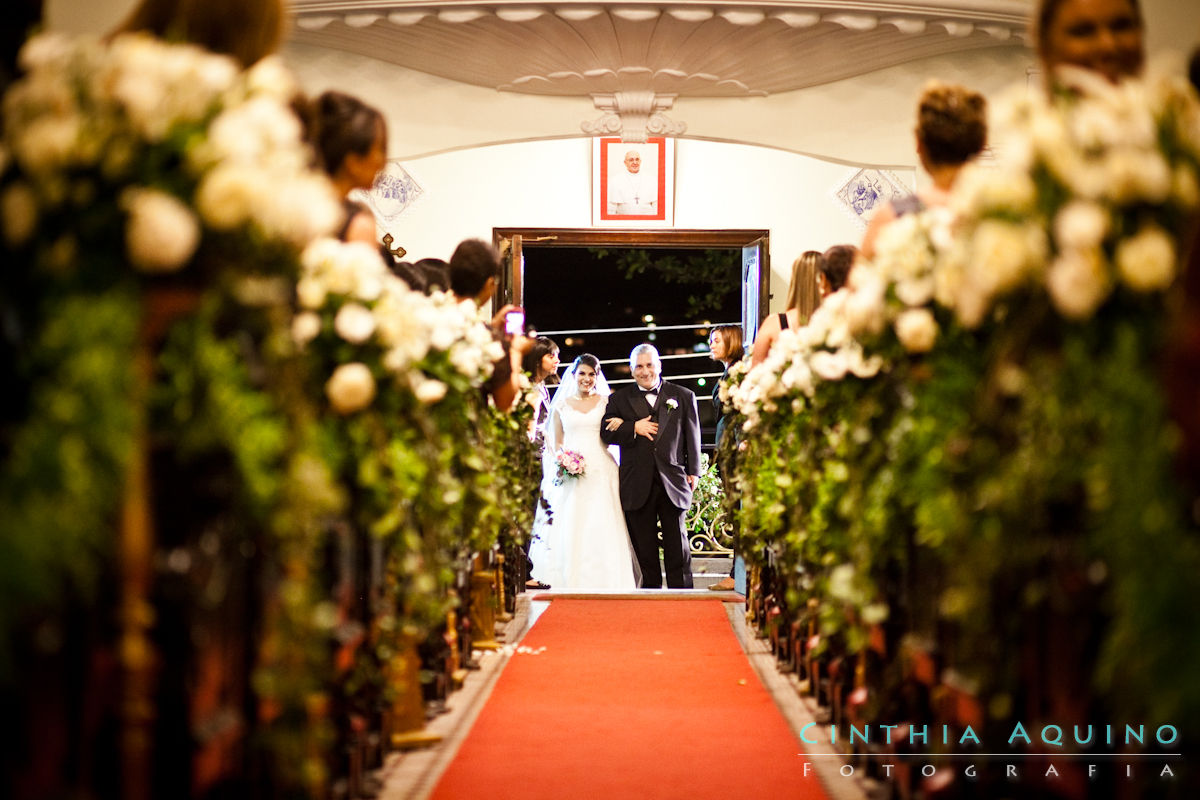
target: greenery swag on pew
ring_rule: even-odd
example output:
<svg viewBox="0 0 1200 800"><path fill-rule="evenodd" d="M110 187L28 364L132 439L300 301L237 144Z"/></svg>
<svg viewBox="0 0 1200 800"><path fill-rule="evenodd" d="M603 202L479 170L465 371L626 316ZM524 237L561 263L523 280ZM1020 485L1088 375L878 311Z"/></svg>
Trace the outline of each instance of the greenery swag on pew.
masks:
<svg viewBox="0 0 1200 800"><path fill-rule="evenodd" d="M871 678L868 717L892 723L906 706L902 648L930 645L999 731L1014 718L1062 723L1127 720L1174 724L1200 714L1200 680L1189 667L1200 655L1196 638L1183 635L1200 558L1197 524L1171 471L1173 441L1155 365L1164 341L1168 292L1180 257L1174 246L1200 199L1200 116L1194 95L1177 84L1132 84L1046 103L1024 90L1005 107L1008 119L1041 135L1018 163L963 175L950 209L904 216L883 232L875 264L856 266L848 289L827 298L808 326L782 336L761 367L737 370L723 393L740 412L744 452L720 454L736 460L744 554L759 565L768 552L787 587L787 613L801 619L811 598L818 600L823 649L838 654L868 653L879 672ZM1052 642L1054 667L1039 667L1044 641Z"/></svg>

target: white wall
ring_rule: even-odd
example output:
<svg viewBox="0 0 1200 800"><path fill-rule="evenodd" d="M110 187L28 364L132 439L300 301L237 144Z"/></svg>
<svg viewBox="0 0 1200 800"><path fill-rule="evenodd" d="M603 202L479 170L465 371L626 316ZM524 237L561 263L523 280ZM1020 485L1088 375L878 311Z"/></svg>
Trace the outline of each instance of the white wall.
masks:
<svg viewBox="0 0 1200 800"><path fill-rule="evenodd" d="M448 257L458 242L471 236L490 240L493 227L591 228L591 144L586 137L503 144L401 160L425 193L392 223L380 226L408 250L408 258ZM854 167L763 146L682 139L676 143L675 228L717 228L770 229L773 291L781 302L793 259L805 250L861 240L861 229L837 203L832 193L858 170ZM896 176L911 187L915 175L912 169L895 171Z"/></svg>

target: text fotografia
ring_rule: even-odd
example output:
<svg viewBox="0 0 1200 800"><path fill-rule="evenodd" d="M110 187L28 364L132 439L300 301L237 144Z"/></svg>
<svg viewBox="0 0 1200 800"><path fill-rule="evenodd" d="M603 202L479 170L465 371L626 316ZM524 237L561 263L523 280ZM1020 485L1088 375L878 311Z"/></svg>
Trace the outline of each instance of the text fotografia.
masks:
<svg viewBox="0 0 1200 800"><path fill-rule="evenodd" d="M1111 725L1082 725L1062 726L1054 724L1042 725L1040 730L1034 725L1035 736L1030 734L1023 723L1017 722L1007 740L1007 746L1041 744L1049 747L1134 746L1144 746L1148 743L1169 747L1179 742L1179 734L1174 725L1162 725L1148 734L1146 725ZM939 737L938 726L899 724L865 724L860 727L850 724L846 744L895 744L904 743L910 745L949 744L982 746L982 741L969 724L960 731L942 724ZM808 744L828 743L838 745L838 727L829 727L827 737L817 732L817 723L811 721L800 730L801 741Z"/></svg>
<svg viewBox="0 0 1200 800"><path fill-rule="evenodd" d="M1038 774L1048 779L1059 778L1064 768L1076 773L1086 770L1088 780L1101 776L1131 778L1140 775L1155 775L1164 779L1175 778L1175 770L1168 760L1181 757L1181 753L1138 751L1147 746L1170 747L1179 743L1178 730L1170 724L1149 729L1144 725L1046 725L1029 727L1017 722L1005 742L1010 747L1034 747L1038 751L978 752L983 743L970 725L960 729L946 725L937 726L901 724L849 725L847 735L839 739L839 727L819 728L816 723L808 723L799 732L804 743L850 746L903 744L909 747L936 745L951 746L948 752L906 753L881 753L879 767L888 779L897 765L888 761L920 759L939 761L1000 759L1001 763L951 765L926 763L919 766L922 777L933 777L941 770L950 769L971 780L979 777L982 771L1001 772L1006 779L1020 779L1025 773ZM800 753L802 757L824 756L837 758L848 757L854 753ZM856 767L844 763L838 770L842 777L855 777ZM813 774L811 762L805 762L802 768L806 777ZM1120 752L1102 752L1100 748L1125 748ZM1114 762L1100 765L1095 761Z"/></svg>
<svg viewBox="0 0 1200 800"><path fill-rule="evenodd" d="M1047 779L1058 779L1071 768L1067 764L1050 762L1038 764L1023 761L1019 763L986 764L970 763L959 766L936 765L926 762L919 767L919 774L924 778L932 778L945 771L958 772L970 781L982 777L986 772L999 773L1006 779L1016 781L1028 775L1037 775ZM1086 773L1088 780L1095 780L1101 777L1131 779L1145 775L1153 776L1165 780L1176 778L1175 768L1165 762L1152 764L1128 763L1106 765L1107 769L1095 763L1086 763ZM878 765L885 779L892 779L898 764L884 761ZM842 778L853 778L856 774L856 766L844 763L837 769ZM803 777L808 778L814 776L813 764L807 760L803 765ZM1054 758L1063 754L1035 754L1042 758ZM1077 768L1069 771L1078 772Z"/></svg>

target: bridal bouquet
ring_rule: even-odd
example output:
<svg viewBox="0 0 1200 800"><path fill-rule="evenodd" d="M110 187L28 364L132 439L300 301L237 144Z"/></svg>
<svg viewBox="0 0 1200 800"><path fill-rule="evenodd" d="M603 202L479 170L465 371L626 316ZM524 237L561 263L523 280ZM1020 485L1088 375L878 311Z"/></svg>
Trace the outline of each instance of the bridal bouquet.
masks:
<svg viewBox="0 0 1200 800"><path fill-rule="evenodd" d="M556 457L556 462L558 469L556 485L561 485L568 478L577 478L585 475L586 462L583 456L578 452L569 450L563 450Z"/></svg>

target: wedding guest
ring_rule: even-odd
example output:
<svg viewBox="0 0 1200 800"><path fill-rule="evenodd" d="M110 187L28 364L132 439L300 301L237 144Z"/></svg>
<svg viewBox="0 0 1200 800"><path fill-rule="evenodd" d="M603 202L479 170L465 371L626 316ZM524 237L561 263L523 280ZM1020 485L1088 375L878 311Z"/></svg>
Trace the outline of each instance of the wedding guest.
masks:
<svg viewBox="0 0 1200 800"><path fill-rule="evenodd" d="M761 325L753 347L752 364L757 365L765 359L781 330L803 326L820 302L817 280L822 260L821 252L809 250L804 253L794 261L788 292L786 311L768 316Z"/></svg>
<svg viewBox="0 0 1200 800"><path fill-rule="evenodd" d="M449 264L445 260L436 258L424 258L414 263L414 268L423 278L427 292L438 291L450 291Z"/></svg>
<svg viewBox="0 0 1200 800"><path fill-rule="evenodd" d="M931 184L915 194L896 199L880 208L872 219L864 236L861 249L865 258L874 259L876 238L885 227L900 216L930 207L946 205L955 182L962 169L983 150L987 138L986 101L983 96L962 86L931 82L924 90L918 103L916 135L916 150L922 167L931 179Z"/></svg>
<svg viewBox="0 0 1200 800"><path fill-rule="evenodd" d="M457 246L449 262L450 292L461 300L471 300L480 308L490 303L497 289L502 272L500 254L494 247L479 239L466 239ZM513 310L513 306L506 304L493 316L490 325L493 335L505 347L505 355L494 364L493 374L486 389L500 409L510 410L520 392L519 379L523 355L531 348L533 340L520 334L510 336L504 333L504 321L508 311Z"/></svg>
<svg viewBox="0 0 1200 800"><path fill-rule="evenodd" d="M354 189L369 190L373 184L376 176L386 165L387 128L383 115L379 110L348 94L333 90L324 92L307 106L305 117L307 138L315 151L319 164L329 176L342 200L345 216L337 237L344 241L361 241L374 245L378 244L374 215L364 206L348 197Z"/></svg>
<svg viewBox="0 0 1200 800"><path fill-rule="evenodd" d="M1048 87L1065 88L1071 84L1069 72L1062 67L1079 68L1102 76L1111 83L1140 74L1144 63L1144 23L1137 0L1041 0L1034 18L1036 47Z"/></svg>
<svg viewBox="0 0 1200 800"><path fill-rule="evenodd" d="M468 239L461 242L456 248L449 262L448 269L450 286L449 290L461 300L472 299L480 308L490 302L496 292L502 272L500 256L494 247L479 239Z"/></svg>
<svg viewBox="0 0 1200 800"><path fill-rule="evenodd" d="M558 385L559 347L551 338L540 336L533 339L533 345L524 356L522 364L523 371L529 375L538 398L530 433L539 457L543 462L543 474L549 469L544 462L545 427L549 416L551 399L548 386ZM549 585L535 579L530 578L524 582L526 589L549 589ZM526 576L532 571L532 562L529 558L529 541L524 546L526 561ZM539 504L541 499L539 492Z"/></svg>
<svg viewBox="0 0 1200 800"><path fill-rule="evenodd" d="M382 259L392 272L414 290L425 291L425 280L410 263L398 260L378 238L374 214L362 203L351 199L349 195L356 190L367 191L373 186L376 176L386 165L387 130L385 120L381 112L358 98L342 92L329 90L308 103L301 102L299 112L305 125L307 139L315 152L319 166L327 173L343 205L343 220L336 237L347 242L358 241L376 246Z"/></svg>
<svg viewBox="0 0 1200 800"><path fill-rule="evenodd" d="M529 375L539 399L531 432L531 437L540 455L544 442L544 423L549 411L550 399L549 387L558 384L557 372L560 361L560 348L550 337L540 336L533 339L533 344L523 358L522 365L523 372Z"/></svg>
<svg viewBox="0 0 1200 800"><path fill-rule="evenodd" d="M713 328L709 336L710 357L723 365L724 371L720 379L715 383L712 396L717 418L714 442L714 454L720 446L726 430L730 415L725 413L719 396L721 383L728 378L730 368L744 357L742 328L738 325L718 325ZM735 559L731 559L731 567L730 574L719 582L709 586L710 591L735 590L734 567Z"/></svg>
<svg viewBox="0 0 1200 800"><path fill-rule="evenodd" d="M228 54L247 67L276 51L283 38L286 17L283 0L142 0L115 33L144 31L166 40L190 42L217 53Z"/></svg>
<svg viewBox="0 0 1200 800"><path fill-rule="evenodd" d="M822 299L844 287L850 272L859 253L858 248L852 245L845 244L832 246L824 252L818 270L817 280L819 292Z"/></svg>

